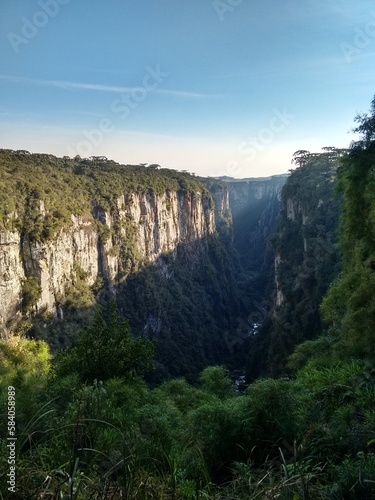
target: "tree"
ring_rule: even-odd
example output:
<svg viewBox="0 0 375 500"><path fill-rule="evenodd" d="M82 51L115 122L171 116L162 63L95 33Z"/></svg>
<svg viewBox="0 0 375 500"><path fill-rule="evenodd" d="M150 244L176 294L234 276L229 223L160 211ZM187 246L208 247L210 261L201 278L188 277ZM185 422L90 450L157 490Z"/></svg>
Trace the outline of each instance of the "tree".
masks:
<svg viewBox="0 0 375 500"><path fill-rule="evenodd" d="M31 339L24 338L18 335L14 334L7 340L0 341L0 385L11 385L15 383L19 384L31 381L34 386L41 382L49 372L51 355L48 345L43 341L38 341Z"/></svg>
<svg viewBox="0 0 375 500"><path fill-rule="evenodd" d="M343 196L343 207L341 221L340 245L343 256L343 272L339 279L332 285L330 290L323 302L322 309L323 315L327 322L337 327L341 333L341 339L338 347L349 356L369 357L375 358L375 234L375 96L371 106L371 114L358 115L355 120L359 124L355 131L361 134L360 139L352 144L348 154L341 159L341 165L338 171L339 189Z"/></svg>
<svg viewBox="0 0 375 500"><path fill-rule="evenodd" d="M310 156L310 152L306 150L297 150L293 155L291 162L298 165L299 167L303 167L306 163Z"/></svg>
<svg viewBox="0 0 375 500"><path fill-rule="evenodd" d="M153 343L144 337L134 338L130 336L130 330L127 320L120 318L113 302L111 305L109 318L107 322L99 309L93 323L87 330L79 332L75 346L59 353L55 359L55 371L58 376L64 376L73 372L77 373L80 379L85 382L91 382L95 380L105 380L116 377L123 377L127 378L142 374L151 368L151 362L154 352Z"/></svg>
<svg viewBox="0 0 375 500"><path fill-rule="evenodd" d="M204 369L200 375L200 379L203 389L212 394L224 400L226 397L233 396L233 391L232 382L230 378L228 370L221 366L211 366Z"/></svg>
<svg viewBox="0 0 375 500"><path fill-rule="evenodd" d="M360 123L353 131L362 134L361 140L353 144L352 148L358 146L365 147L371 144L375 139L375 95L372 100L370 109L371 113L370 115L366 114L358 114L355 118L355 122Z"/></svg>

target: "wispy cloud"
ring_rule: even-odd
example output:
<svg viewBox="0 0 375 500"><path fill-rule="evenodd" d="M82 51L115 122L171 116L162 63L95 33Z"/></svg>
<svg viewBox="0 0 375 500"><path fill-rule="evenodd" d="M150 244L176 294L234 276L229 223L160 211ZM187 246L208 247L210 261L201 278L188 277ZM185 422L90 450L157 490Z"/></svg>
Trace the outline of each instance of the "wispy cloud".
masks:
<svg viewBox="0 0 375 500"><path fill-rule="evenodd" d="M135 87L105 85L101 84L76 82L56 80L42 80L23 77L18 77L7 75L0 75L0 80L7 81L14 83L21 83L58 88L68 90L84 90L114 93L122 93L131 92ZM203 98L222 97L218 95L200 93L182 90L166 89L159 89L158 88L149 90L152 92L176 97L189 98Z"/></svg>

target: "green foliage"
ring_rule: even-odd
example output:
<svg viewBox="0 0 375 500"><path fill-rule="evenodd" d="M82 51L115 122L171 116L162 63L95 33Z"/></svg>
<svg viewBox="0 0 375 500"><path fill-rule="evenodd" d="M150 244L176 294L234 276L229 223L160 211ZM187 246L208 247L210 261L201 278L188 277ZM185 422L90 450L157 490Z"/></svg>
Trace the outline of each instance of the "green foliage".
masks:
<svg viewBox="0 0 375 500"><path fill-rule="evenodd" d="M87 283L88 274L81 268L77 262L75 262L73 268L70 284L66 287L63 303L66 308L73 309L86 308L94 306L96 303L94 295L92 290Z"/></svg>
<svg viewBox="0 0 375 500"><path fill-rule="evenodd" d="M204 209L213 209L213 199L207 188L214 184L219 196L225 187L218 181L207 181L207 186L199 179L187 173L138 165L122 165L99 158L82 159L0 150L0 185L3 195L0 211L0 228L16 228L21 234L24 265L29 269L28 245L39 241L52 247L63 229L66 235L74 222L87 230L97 232L99 237L99 252L104 252L97 281L91 287L80 265L76 262L63 292L55 297L58 306L57 317L49 316L35 307L42 291L35 275L28 277L23 286L23 313L32 313L32 334L49 342L54 352L73 343L78 331L87 328L91 321L96 300L106 307L112 287L116 287L116 301L121 314L128 318L132 332L141 333L156 339L157 368L149 378L155 384L169 377L185 376L191 381L196 381L198 374L205 366L216 363L229 364L232 356L224 340L227 333L235 330L239 309L238 291L233 278L234 264L229 234L213 234L188 244L183 243L171 253L165 252L154 264L140 253L138 237L141 220L134 220L129 211L137 195L146 193L150 200L162 194L167 212L171 208L174 194L187 193L187 198L201 197ZM107 251L111 270L111 257L116 256L117 269L112 283L105 282L103 274L107 276L105 258ZM229 213L224 215L229 224Z"/></svg>
<svg viewBox="0 0 375 500"><path fill-rule="evenodd" d="M228 332L235 330L238 314L238 291L233 278L233 260L223 242L213 236L207 240L207 247L200 242L188 247L178 246L175 252L162 255L154 264L145 266L120 285L116 297L118 308L128 318L133 332L142 332L150 338L155 339L156 369L148 378L154 385L172 377L184 377L191 382L196 382L199 373L204 367L218 363L228 365L236 363L232 358L232 354L225 341Z"/></svg>
<svg viewBox="0 0 375 500"><path fill-rule="evenodd" d="M5 384L14 385L29 383L38 385L38 379L41 383L49 371L50 367L51 355L48 345L44 342L23 338L18 335L12 335L9 339L0 341L0 376L1 383L5 388Z"/></svg>
<svg viewBox="0 0 375 500"><path fill-rule="evenodd" d="M220 399L224 399L233 395L233 391L232 382L228 370L221 366L212 366L204 369L200 375L199 379L202 385L203 390L204 390L220 398Z"/></svg>
<svg viewBox="0 0 375 500"><path fill-rule="evenodd" d="M184 414L203 403L207 401L208 397L206 392L197 389L189 384L183 379L172 379L160 385L154 392L160 401L167 400L171 402L180 412Z"/></svg>
<svg viewBox="0 0 375 500"><path fill-rule="evenodd" d="M358 263L358 265L345 273L331 287L326 297L324 298L321 309L325 320L328 324L330 323L340 330L340 341L337 347L341 352L357 357L368 358L366 357L374 358L375 354L375 337L374 333L375 321L375 307L374 292L375 286L375 274L373 270L365 264Z"/></svg>
<svg viewBox="0 0 375 500"><path fill-rule="evenodd" d="M115 162L102 159L60 158L45 154L32 154L2 149L0 153L0 189L2 193L2 201L0 213L0 227L10 228L16 227L32 240L47 240L53 238L61 228L71 225L71 214L92 217L92 204L94 200L103 208L109 211L116 207L116 200L125 193L145 193L151 191L157 194L161 194L167 191L178 191L201 192L208 203L212 202L210 194L200 182L189 174L167 169L151 169L138 165L121 165ZM109 236L105 229L102 233L104 240Z"/></svg>
<svg viewBox="0 0 375 500"><path fill-rule="evenodd" d="M63 376L76 372L82 381L107 380L114 377L128 377L138 374L142 374L150 368L150 362L153 355L153 347L151 342L144 337L134 338L130 336L128 321L120 319L117 313L113 304L108 322L99 310L92 325L87 330L79 332L74 347L61 352L55 359L55 370L57 376Z"/></svg>
<svg viewBox="0 0 375 500"><path fill-rule="evenodd" d="M344 363L337 362L334 366L320 368L308 363L298 374L296 388L299 393L300 406L299 411L301 421L305 427L305 444L313 455L323 459L322 450L329 449L331 454L331 458L335 462L347 452L353 456L366 446L374 431L371 415L375 404L373 388L369 388L362 384L364 369L363 363L353 361ZM369 415L367 408L372 408Z"/></svg>
<svg viewBox="0 0 375 500"><path fill-rule="evenodd" d="M369 453L359 452L355 458L347 457L340 465L336 465L333 470L333 475L337 478L335 484L332 489L335 493L343 498L355 500L361 498L373 498L375 495L375 483L374 479L375 475L375 457L374 453Z"/></svg>
<svg viewBox="0 0 375 500"><path fill-rule="evenodd" d="M306 365L309 361L316 360L320 365L324 359L327 363L331 362L331 348L334 340L328 336L321 336L316 339L303 342L297 346L289 357L287 363L287 367L293 371L297 371Z"/></svg>
<svg viewBox="0 0 375 500"><path fill-rule="evenodd" d="M22 303L23 311L26 312L30 311L35 306L39 299L42 293L42 289L37 278L33 276L30 276L24 280L22 284L22 299L23 297Z"/></svg>
<svg viewBox="0 0 375 500"><path fill-rule="evenodd" d="M217 499L296 498L328 498L335 494L342 498L361 498L362 494L372 495L373 454L368 447L375 436L375 384L371 384L372 371L362 363L353 362L324 368L308 365L298 373L296 381L264 379L251 384L243 394L213 394L217 389L217 382L227 381L225 370L216 366L205 369L200 378L208 385L205 389L195 388L182 379L170 381L151 391L139 378L114 378L82 384L76 376L71 374L61 378L54 376L34 386L31 399L14 378L6 376L5 381L13 380L16 387L17 427L20 445L17 455L17 487L19 496L37 498L41 494L72 498L105 498L153 499L166 498ZM21 364L30 377L34 369L31 360L26 357L3 366L3 375L12 372L15 363ZM6 389L2 386L1 399L5 403ZM4 452L6 441L1 437L0 447ZM7 489L3 479L0 485L2 493ZM26 404L31 408L29 414L22 410Z"/></svg>
<svg viewBox="0 0 375 500"><path fill-rule="evenodd" d="M285 439L291 443L296 435L296 422L295 418L296 406L296 401L294 397L294 388L290 381L286 379L263 379L255 382L248 387L246 391L248 398L244 400L244 404L243 424L248 432L253 433L253 445L256 444L264 449L267 443L266 449L270 452L275 443L279 440Z"/></svg>
<svg viewBox="0 0 375 500"><path fill-rule="evenodd" d="M242 455L242 451L237 445L235 437L239 422L237 417L234 412L232 401L216 399L208 403L203 404L189 413L187 425L186 438L189 442L189 446L186 458L190 466L188 470L193 477L199 478L203 465L208 468L209 473L215 476L217 479L225 474L226 469L233 459L233 456L237 458L239 454Z"/></svg>
<svg viewBox="0 0 375 500"><path fill-rule="evenodd" d="M369 357L373 359L375 355L375 245L374 241L375 227L375 164L374 160L375 142L373 131L373 125L375 117L375 98L372 103L371 114L357 117L358 126L356 130L361 134L361 139L352 144L348 155L344 157L338 170L339 188L344 200L340 231L340 245L343 255L344 270L342 274L331 287L323 302L322 309L325 320L340 330L341 338L338 347L348 355L365 358Z"/></svg>
<svg viewBox="0 0 375 500"><path fill-rule="evenodd" d="M0 467L2 471L9 471L8 459L9 455L8 426L7 409L14 409L15 417L11 422L15 424L15 437L17 437L16 454L17 480L19 479L18 472L18 466L22 467L23 463L18 461L19 452L27 450L31 443L38 442L40 435L47 430L43 420L45 413L50 410L46 396L51 357L48 345L42 341L37 341L24 338L18 335L12 335L6 340L0 341L0 405L1 409L0 430ZM6 475L2 474L0 478L0 488L4 498L8 498L6 480ZM14 387L14 400L15 406L8 408L8 387Z"/></svg>
<svg viewBox="0 0 375 500"><path fill-rule="evenodd" d="M300 167L292 172L282 190L283 207L276 231L271 240L277 257L276 276L280 303L273 312L269 322L258 335L262 343L265 336L269 339L267 346L268 351L262 355L267 357L268 372L272 375L288 373L287 360L297 345L304 341L316 339L324 331L319 311L320 304L331 282L338 274L340 267L340 258L337 251L337 233L339 214L340 200L336 193L338 163L344 152L330 149L319 154L312 154L302 151L301 155Z"/></svg>

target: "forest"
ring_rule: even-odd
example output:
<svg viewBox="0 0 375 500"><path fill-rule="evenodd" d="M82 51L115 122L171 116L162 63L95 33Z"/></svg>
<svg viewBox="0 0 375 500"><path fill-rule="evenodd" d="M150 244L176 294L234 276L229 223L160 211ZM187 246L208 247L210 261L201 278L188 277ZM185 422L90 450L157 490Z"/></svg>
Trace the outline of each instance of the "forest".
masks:
<svg viewBox="0 0 375 500"><path fill-rule="evenodd" d="M285 200L300 191L312 207L326 198L333 200L321 210L322 219L305 226L316 246L306 246L297 232L302 216L281 213L278 232L272 239L273 250L280 253L279 281L279 307L263 324L264 337L245 345L262 357L259 371L251 371L252 352L247 352L251 382L241 391L235 389L227 367L217 364L205 367L192 384L180 376L151 385L146 382L157 346L151 338L131 335L128 321L119 314L117 301L110 299L108 308L98 307L90 325L80 329L73 344L54 354L47 343L19 330L0 342L0 396L1 498L102 499L283 499L288 500L327 499L375 499L375 97L369 114L356 117L356 130L361 137L346 150L334 155L328 150L320 156L299 155L282 193ZM85 212L87 197L71 185L72 194L59 208L58 183L65 183L63 172L56 180L56 190L48 194L56 214L47 227L43 221L33 229L36 238L44 238L67 222L68 203ZM136 188L149 181L183 188L184 183L196 182L183 174L148 172L148 179L129 167L128 180ZM108 179L104 168L96 173L88 165L87 190L92 188L91 176L100 174L104 194L119 183ZM3 202L7 210L2 224L7 224L17 201L14 193L8 192ZM319 243L327 235L335 251L322 253ZM15 179L15 190L33 180ZM73 160L66 160L68 172L77 168ZM297 272L288 266L292 262L299 266ZM15 455L11 455L10 443L15 443ZM28 224L26 211L22 223ZM311 266L311 255L317 266Z"/></svg>

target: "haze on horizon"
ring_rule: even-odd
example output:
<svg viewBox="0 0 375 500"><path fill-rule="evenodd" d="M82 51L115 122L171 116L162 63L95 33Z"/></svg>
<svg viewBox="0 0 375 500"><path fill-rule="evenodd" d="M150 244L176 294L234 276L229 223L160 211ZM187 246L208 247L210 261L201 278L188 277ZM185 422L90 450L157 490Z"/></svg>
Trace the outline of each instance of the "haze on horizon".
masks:
<svg viewBox="0 0 375 500"><path fill-rule="evenodd" d="M251 1L241 0L164 0L110 1L105 3L99 0L21 0L0 4L0 49L2 65L0 71L0 147L71 156L103 155L122 163L157 163L167 168L184 169L199 175L242 177L261 177L287 172L292 155L298 149L318 151L325 146L347 147L354 136L351 131L355 115L367 111L375 91L374 61L375 57L375 8L370 0L284 0Z"/></svg>

